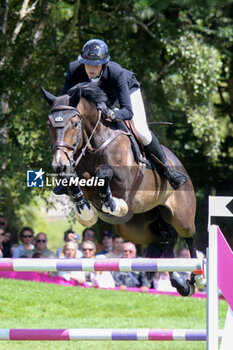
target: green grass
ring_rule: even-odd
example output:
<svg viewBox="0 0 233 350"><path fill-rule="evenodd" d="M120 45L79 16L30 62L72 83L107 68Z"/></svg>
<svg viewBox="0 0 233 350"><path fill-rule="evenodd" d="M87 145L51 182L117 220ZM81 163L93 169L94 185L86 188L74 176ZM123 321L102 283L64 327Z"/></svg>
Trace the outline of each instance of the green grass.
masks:
<svg viewBox="0 0 233 350"><path fill-rule="evenodd" d="M21 281L0 279L1 296L0 309L0 318L1 328L120 328L205 328L206 322L206 305L205 300L170 296L162 296L146 294L79 288L81 287L67 287L40 283ZM183 350L205 350L205 342L126 342L94 341L52 342L17 342L1 341L0 346L1 350L58 349L77 349L82 350L93 349L97 350L118 349L124 350L128 349ZM219 320L219 328L223 327L228 304L224 301L220 301Z"/></svg>

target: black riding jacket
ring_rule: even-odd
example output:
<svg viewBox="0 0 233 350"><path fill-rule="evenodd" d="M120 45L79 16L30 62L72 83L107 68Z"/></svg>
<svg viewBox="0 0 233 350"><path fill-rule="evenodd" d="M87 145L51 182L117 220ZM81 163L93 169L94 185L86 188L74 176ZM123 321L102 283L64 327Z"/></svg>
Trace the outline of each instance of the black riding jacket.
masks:
<svg viewBox="0 0 233 350"><path fill-rule="evenodd" d="M123 68L115 62L109 61L108 64L104 65L102 75L99 81L100 86L106 94L108 98L108 102L107 104L111 107L117 106L121 108L115 111L116 119L120 119L124 120L131 119L133 115L131 103L130 96L133 92L140 88L139 84L133 72L127 70ZM77 60L69 63L69 68L67 72L64 84L61 95L66 94L69 89L79 83L84 82L89 82L90 80L85 70L84 65Z"/></svg>

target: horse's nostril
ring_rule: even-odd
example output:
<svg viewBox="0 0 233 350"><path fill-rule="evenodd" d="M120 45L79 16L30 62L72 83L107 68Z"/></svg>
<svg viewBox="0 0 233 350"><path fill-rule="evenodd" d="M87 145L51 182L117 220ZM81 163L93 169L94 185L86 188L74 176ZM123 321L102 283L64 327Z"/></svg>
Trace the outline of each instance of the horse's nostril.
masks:
<svg viewBox="0 0 233 350"><path fill-rule="evenodd" d="M62 173L64 171L64 167L66 167L61 163L54 163L53 162L52 167L55 173Z"/></svg>

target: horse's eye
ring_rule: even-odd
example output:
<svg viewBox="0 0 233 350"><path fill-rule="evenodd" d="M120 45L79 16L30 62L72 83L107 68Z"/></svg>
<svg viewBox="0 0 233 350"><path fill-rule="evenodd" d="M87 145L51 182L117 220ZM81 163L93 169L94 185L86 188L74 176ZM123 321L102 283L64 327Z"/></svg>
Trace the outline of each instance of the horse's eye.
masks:
<svg viewBox="0 0 233 350"><path fill-rule="evenodd" d="M73 123L73 128L77 128L78 126L78 122L77 121Z"/></svg>

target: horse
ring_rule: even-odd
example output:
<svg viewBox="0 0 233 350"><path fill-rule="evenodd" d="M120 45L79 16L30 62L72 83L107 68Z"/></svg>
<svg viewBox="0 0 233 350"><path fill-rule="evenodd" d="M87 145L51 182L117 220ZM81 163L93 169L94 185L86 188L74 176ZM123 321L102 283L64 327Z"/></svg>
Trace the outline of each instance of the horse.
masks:
<svg viewBox="0 0 233 350"><path fill-rule="evenodd" d="M107 102L107 97L97 83L79 83L69 90L66 95L56 97L42 88L43 95L51 107L48 122L53 155L52 166L55 172L73 180L69 185L69 194L74 200L77 210L77 219L83 226L92 226L99 218L108 223L115 225L121 237L145 248L145 257L165 257L174 258L174 246L178 235L184 238L188 246L192 258L197 258L194 242L196 202L194 189L190 178L179 190L174 191L167 180L163 177L155 166L149 166L143 157L138 160L131 146L131 132L122 126L122 122L113 122L102 117L96 106L101 102ZM185 280L182 274L177 272L170 272L170 282L182 296L192 295L195 283L199 288L203 288L205 283L201 275L193 274L191 280ZM166 155L171 166L175 167L188 175L184 167L177 157L167 148L163 146Z"/></svg>

